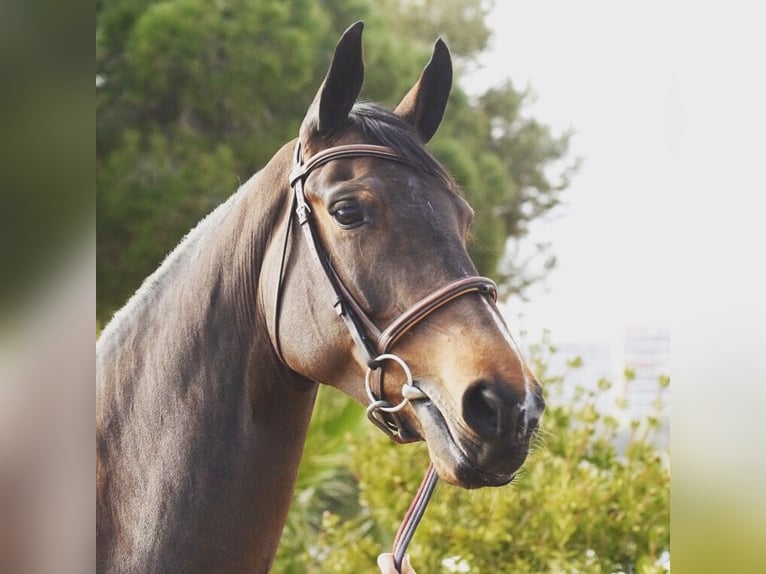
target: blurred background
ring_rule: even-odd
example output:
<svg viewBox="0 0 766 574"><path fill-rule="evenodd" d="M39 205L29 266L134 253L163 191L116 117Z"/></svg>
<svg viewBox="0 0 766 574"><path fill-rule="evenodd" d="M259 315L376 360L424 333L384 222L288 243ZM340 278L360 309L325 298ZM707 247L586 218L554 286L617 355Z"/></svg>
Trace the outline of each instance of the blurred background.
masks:
<svg viewBox="0 0 766 574"><path fill-rule="evenodd" d="M393 106L418 76L438 35L449 43L457 77L445 120L429 147L461 184L478 215L470 250L481 272L499 280L506 319L545 385L549 405L539 443L518 480L506 488L469 493L440 485L410 551L419 572L666 572L670 555L670 395L673 402L673 560L677 572L762 572L766 508L762 418L766 311L763 265L763 134L766 129L762 20L751 3L646 2L629 4L601 1L317 0L104 0L96 3L96 88L92 88L89 11L46 3L0 3L0 116L1 266L0 319L0 572L80 572L90 570L93 543L92 314L95 301L96 334L188 230L266 162L294 134L323 75L339 33L355 20L365 20L365 98ZM368 427L361 408L331 391L321 392L275 572L371 572L375 555L388 546L425 468L425 451L417 445L397 447ZM94 97L96 109L94 146L89 139Z"/></svg>

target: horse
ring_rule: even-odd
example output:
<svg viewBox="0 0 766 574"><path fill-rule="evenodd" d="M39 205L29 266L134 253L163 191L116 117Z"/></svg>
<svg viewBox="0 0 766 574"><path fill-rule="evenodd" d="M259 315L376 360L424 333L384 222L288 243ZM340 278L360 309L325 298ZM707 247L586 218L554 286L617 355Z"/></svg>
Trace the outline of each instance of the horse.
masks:
<svg viewBox="0 0 766 574"><path fill-rule="evenodd" d="M96 346L97 564L98 572L269 572L289 507L308 426L320 383L331 385L369 407L369 417L399 443L425 439L436 474L445 482L465 488L506 485L525 460L544 408L541 390L494 302L494 283L479 276L466 248L473 213L456 183L425 147L442 121L452 83L452 62L447 46L440 38L418 80L393 111L375 103L357 102L364 76L361 21L346 29L335 47L330 67L303 119L296 139L285 144L263 167L189 233L104 328Z"/></svg>

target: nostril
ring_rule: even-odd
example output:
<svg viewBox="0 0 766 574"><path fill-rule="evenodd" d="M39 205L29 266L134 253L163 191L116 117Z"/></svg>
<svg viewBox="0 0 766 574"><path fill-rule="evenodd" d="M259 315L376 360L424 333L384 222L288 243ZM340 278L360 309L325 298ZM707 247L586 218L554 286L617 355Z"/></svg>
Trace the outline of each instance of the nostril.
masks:
<svg viewBox="0 0 766 574"><path fill-rule="evenodd" d="M463 396L463 417L470 427L484 439L494 439L503 432L503 419L502 414L508 406L490 382L480 381L473 384Z"/></svg>

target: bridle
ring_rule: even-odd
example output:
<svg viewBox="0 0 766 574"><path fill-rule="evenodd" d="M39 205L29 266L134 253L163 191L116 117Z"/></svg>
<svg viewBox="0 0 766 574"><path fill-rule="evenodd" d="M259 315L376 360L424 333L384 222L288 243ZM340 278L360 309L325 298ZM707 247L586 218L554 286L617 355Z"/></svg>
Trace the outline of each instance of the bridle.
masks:
<svg viewBox="0 0 766 574"><path fill-rule="evenodd" d="M274 343L278 355L284 364L278 332L283 274L286 262L287 245L293 218L297 217L305 239L313 258L319 265L332 293L331 305L342 319L368 367L365 379L365 387L370 403L367 412L368 418L395 442L404 443L421 439L408 433L396 416L410 401L426 398L423 392L415 386L411 371L405 362L391 352L396 342L412 328L441 307L463 295L476 292L496 298L496 284L490 279L478 276L465 276L451 282L416 302L381 331L363 309L342 282L318 239L311 217L311 211L304 194L305 181L313 170L334 160L361 157L374 157L411 165L409 161L391 148L377 145L359 144L335 146L317 153L304 163L299 142L295 146L292 170L288 178L293 191L293 202L285 235L277 294ZM395 405L383 399L383 363L387 360L396 362L406 374L407 381L402 388L402 401Z"/></svg>
<svg viewBox="0 0 766 574"><path fill-rule="evenodd" d="M296 216L313 259L319 264L332 295L331 305L344 322L367 366L365 389L370 402L366 412L369 420L399 444L420 440L401 423L398 415L411 401L427 399L425 393L416 386L411 370L404 360L392 353L392 347L411 329L440 308L466 294L478 293L496 300L497 288L493 280L479 276L465 276L452 281L416 302L381 331L343 284L319 240L311 218L312 211L304 194L305 181L314 170L334 160L363 157L376 158L412 165L407 159L390 147L366 144L339 145L320 151L304 162L299 140L295 146L292 169L288 179L293 191L292 203L285 233L277 289L273 341L276 354L287 367L279 340L279 320L282 300L281 293L290 231ZM426 475L395 538L393 556L398 570L406 550L438 480L433 465L429 465ZM383 398L384 361L394 361L404 372L407 381L401 387L402 400L395 405Z"/></svg>

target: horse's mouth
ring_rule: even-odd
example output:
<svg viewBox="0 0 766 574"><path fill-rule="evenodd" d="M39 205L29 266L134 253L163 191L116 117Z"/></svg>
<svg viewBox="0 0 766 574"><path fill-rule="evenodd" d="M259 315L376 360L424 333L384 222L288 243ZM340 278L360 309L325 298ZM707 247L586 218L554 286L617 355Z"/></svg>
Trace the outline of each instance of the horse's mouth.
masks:
<svg viewBox="0 0 766 574"><path fill-rule="evenodd" d="M516 471L523 461L519 461L513 471L495 472L489 472L481 468L472 454L470 448L464 445L456 436L458 432L453 430L441 410L432 399L415 400L411 403L416 414L429 449L429 454L438 474L442 480L451 484L469 489L490 486L501 486L509 483L514 479Z"/></svg>

